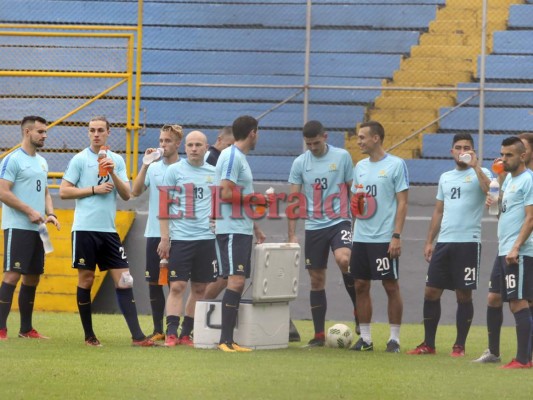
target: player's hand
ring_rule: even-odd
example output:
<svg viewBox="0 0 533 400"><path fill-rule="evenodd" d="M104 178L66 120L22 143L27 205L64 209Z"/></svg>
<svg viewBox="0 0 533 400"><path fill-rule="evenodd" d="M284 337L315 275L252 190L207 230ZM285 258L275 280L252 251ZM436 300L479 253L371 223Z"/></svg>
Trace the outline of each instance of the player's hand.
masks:
<svg viewBox="0 0 533 400"><path fill-rule="evenodd" d="M161 260L162 259L167 259L169 258L170 246L170 240L167 238L162 238L159 244L157 249L157 253Z"/></svg>
<svg viewBox="0 0 533 400"><path fill-rule="evenodd" d="M298 237L295 235L289 235L288 238L287 243L299 243Z"/></svg>
<svg viewBox="0 0 533 400"><path fill-rule="evenodd" d="M114 184L110 182L106 182L100 185L94 186L94 190L95 194L107 194L111 192L114 188Z"/></svg>
<svg viewBox="0 0 533 400"><path fill-rule="evenodd" d="M266 238L266 236L263 231L258 228L256 228L255 227L254 232L256 239L256 244L261 244L265 242Z"/></svg>
<svg viewBox="0 0 533 400"><path fill-rule="evenodd" d="M55 226L58 231L60 230L60 224L57 218L53 215L48 215L45 221L45 223L51 223Z"/></svg>
<svg viewBox="0 0 533 400"><path fill-rule="evenodd" d="M391 259L398 258L401 254L401 239L392 238L392 239L389 245L388 252Z"/></svg>
<svg viewBox="0 0 533 400"><path fill-rule="evenodd" d="M107 169L110 175L111 174L114 172L115 165L114 160L110 157L105 157L102 162L101 160L101 165L102 167Z"/></svg>
<svg viewBox="0 0 533 400"><path fill-rule="evenodd" d="M505 260L507 264L507 265L518 264L519 260L518 261L519 255L519 254L518 250L513 248L510 252L506 255Z"/></svg>
<svg viewBox="0 0 533 400"><path fill-rule="evenodd" d="M425 245L424 254L425 260L429 263L431 259L433 251L433 245L431 244L427 244Z"/></svg>
<svg viewBox="0 0 533 400"><path fill-rule="evenodd" d="M487 192L485 203L485 205L488 209L490 207L493 202L493 201L491 197L489 192Z"/></svg>
<svg viewBox="0 0 533 400"><path fill-rule="evenodd" d="M33 209L31 209L31 210L27 215L31 223L36 224L40 224L44 222L45 220L39 212Z"/></svg>

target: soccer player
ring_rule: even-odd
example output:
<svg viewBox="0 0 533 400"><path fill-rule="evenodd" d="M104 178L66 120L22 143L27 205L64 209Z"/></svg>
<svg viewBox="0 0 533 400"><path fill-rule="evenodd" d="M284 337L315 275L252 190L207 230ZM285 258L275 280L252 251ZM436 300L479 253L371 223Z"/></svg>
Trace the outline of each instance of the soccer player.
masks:
<svg viewBox="0 0 533 400"><path fill-rule="evenodd" d="M473 362L484 363L496 363L501 362L500 349L500 341L501 327L503 323L503 304L502 291L506 289L502 288L502 272L501 264L502 262L499 251L499 255L495 259L489 282L489 292L487 300L487 311L488 349L477 359ZM533 167L532 149L533 139L533 134L529 133L524 133L519 136L523 146L524 156L524 165L529 173ZM500 202L509 183L508 179L509 171L504 162L504 172L498 178L501 183ZM501 217L503 214L503 208L501 208L500 218L498 230L501 223ZM533 310L531 307L531 299L529 299L530 314L533 314ZM529 355L529 363L531 363L531 352Z"/></svg>
<svg viewBox="0 0 533 400"><path fill-rule="evenodd" d="M465 356L465 344L474 313L472 301L472 290L477 289L481 246L481 223L486 195L492 175L487 169L483 169L474 151L474 140L469 133L458 133L453 138L451 153L456 164L454 169L440 175L436 202L428 233L424 251L425 260L429 263L425 290L423 313L425 336L424 342L407 353L412 355L435 354L435 339L441 312L440 299L445 289L454 290L458 303L456 317L457 336L450 356L456 357ZM468 153L472 159L468 162L461 161L460 157ZM433 243L438 233L438 240L434 249Z"/></svg>
<svg viewBox="0 0 533 400"><path fill-rule="evenodd" d="M105 117L99 116L90 120L88 131L90 146L73 157L69 163L60 186L59 194L62 199L75 199L76 203L72 231L72 251L73 267L78 270L77 302L80 316L85 335L85 343L89 346L102 346L93 331L90 293L94 280L96 265L103 271L109 270L115 286L118 303L132 335L132 345L145 347L156 345L153 341L145 336L139 325L132 287L132 282L126 255L115 226L115 219L117 204L117 194L124 200L129 200L131 194L123 157L111 151L107 151L107 156L99 165L98 154L102 147L105 146L110 133L109 123Z"/></svg>
<svg viewBox="0 0 533 400"><path fill-rule="evenodd" d="M258 122L254 117L244 115L237 118L233 123L232 127L235 140L235 144L222 151L216 166L216 182L218 186L220 199L215 199L215 214L220 210L221 217L216 220L216 238L219 250L219 260L223 276L228 276L227 286L222 299L222 310L221 335L218 348L225 352L248 352L252 349L240 346L234 342L233 335L237 320L238 309L246 278L250 277L252 244L254 233L258 244L264 242L266 236L253 221L247 210L243 210L243 197L254 193L253 184L253 176L246 157L249 152L254 149L258 139Z"/></svg>
<svg viewBox="0 0 533 400"><path fill-rule="evenodd" d="M351 224L349 212L349 190L351 183L353 166L351 157L347 151L327 144L327 133L320 121L309 121L304 125L303 135L307 150L293 162L289 176L290 190L288 207L293 207L299 200L298 194L303 190L306 204L300 208L306 212L305 231L305 264L311 280L310 303L314 327L314 336L305 347L325 346L325 322L327 303L325 288L327 265L330 248L333 253L335 260L343 275L345 287L352 301L355 315L355 297L354 280L348 273L351 248ZM297 221L293 216L288 215L288 242L297 243L296 229Z"/></svg>
<svg viewBox="0 0 533 400"><path fill-rule="evenodd" d="M234 144L235 140L232 130L232 126L226 126L221 129L218 134L215 144L209 147L209 148L205 155L205 160L209 165L215 166L221 153L221 151Z"/></svg>
<svg viewBox="0 0 533 400"><path fill-rule="evenodd" d="M355 280L357 303L357 310L360 322L361 337L351 349L358 351L373 351L371 332L372 304L370 294L371 280L381 280L388 298L388 312L390 328L390 335L386 348L387 352L396 353L400 352L400 330L403 308L402 299L398 282L399 274L399 266L398 261L401 254L401 235L406 217L409 185L407 168L403 160L384 151L383 144L385 134L383 126L377 121L370 121L361 124L357 134L358 144L363 154L370 156L358 162L353 171L353 181L352 192L356 192L357 185L363 185L365 193L366 210L355 215L357 219L354 228L352 253L350 263L350 271ZM357 196L353 196L352 200L357 200Z"/></svg>
<svg viewBox="0 0 533 400"><path fill-rule="evenodd" d="M165 307L165 297L162 286L158 284L159 279L160 259L157 250L160 240L160 229L158 217L159 213L159 191L158 187L162 185L164 175L168 167L179 160L178 150L183 137L183 131L181 125L165 125L160 129L159 146L164 150L161 161L142 165L137 176L133 182L132 191L132 196L139 196L149 188L148 217L144 236L147 238L146 247L146 280L149 285L149 295L154 327L153 333L148 337L155 341L165 339L163 327L163 322ZM157 150L149 147L144 154L149 154Z"/></svg>
<svg viewBox="0 0 533 400"><path fill-rule="evenodd" d="M207 149L207 138L201 131L192 131L186 136L185 147L187 159L169 167L165 175L163 186L168 188L172 203L169 212L169 219L160 217L161 239L158 249L160 257L169 259L168 267L170 290L167 303L167 328L165 346L175 346L179 344L193 346L191 335L194 324L195 300L203 299L207 283L215 280L218 275L218 270L216 257L215 236L210 227L211 203L211 187L214 183L215 167L204 162L204 156ZM190 309L186 311L179 339L177 334L183 305L183 298L189 279L191 280Z"/></svg>
<svg viewBox="0 0 533 400"><path fill-rule="evenodd" d="M36 152L42 148L47 137L47 123L44 118L37 116L25 116L21 123L22 140L19 148L4 158L0 166L0 200L2 204L2 227L4 234L4 252L3 279L0 289L0 340L7 340L7 319L11 308L14 292L18 282L23 277L18 300L20 316L20 328L18 336L22 338L39 339L49 339L33 329L32 318L36 289L40 279L40 275L44 273L44 247L38 232L38 225L42 223L53 223L59 231L60 225L54 212L53 204L47 185L48 166L46 160Z"/></svg>

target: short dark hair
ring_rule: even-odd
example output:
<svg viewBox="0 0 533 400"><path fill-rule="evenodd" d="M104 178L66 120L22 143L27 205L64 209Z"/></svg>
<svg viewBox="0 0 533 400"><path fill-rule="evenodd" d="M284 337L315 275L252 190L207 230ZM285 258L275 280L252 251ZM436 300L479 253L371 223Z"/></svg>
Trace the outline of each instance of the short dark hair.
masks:
<svg viewBox="0 0 533 400"><path fill-rule="evenodd" d="M311 120L306 123L303 128L303 136L307 138L313 138L317 136L322 135L326 132L321 122L320 122L316 120Z"/></svg>
<svg viewBox="0 0 533 400"><path fill-rule="evenodd" d="M233 136L232 126L226 126L222 128L221 129L218 134L217 137L228 136Z"/></svg>
<svg viewBox="0 0 533 400"><path fill-rule="evenodd" d="M525 152L525 147L522 141L519 137L515 136L510 136L512 137L508 137L503 140L501 145L506 147L509 146L516 145L517 149L521 152Z"/></svg>
<svg viewBox="0 0 533 400"><path fill-rule="evenodd" d="M39 122L46 125L48 123L47 122L43 117L37 116L24 116L21 122L21 130L25 129L29 124L34 124L35 122Z"/></svg>
<svg viewBox="0 0 533 400"><path fill-rule="evenodd" d="M380 123L376 121L371 120L360 124L359 129L367 127L370 128L370 134L373 135L378 135L383 143L385 136L385 132L384 128Z"/></svg>
<svg viewBox="0 0 533 400"><path fill-rule="evenodd" d="M519 135L519 138L527 141L532 149L533 149L533 133L529 132L524 132Z"/></svg>
<svg viewBox="0 0 533 400"><path fill-rule="evenodd" d="M90 119L89 123L95 121L101 121L105 122L106 126L106 129L109 130L110 128L110 124L108 120L105 116L96 116Z"/></svg>
<svg viewBox="0 0 533 400"><path fill-rule="evenodd" d="M241 140L245 140L249 135L251 131L257 130L258 126L258 121L252 116L245 115L237 118L233 123L232 128L234 137L237 141Z"/></svg>
<svg viewBox="0 0 533 400"><path fill-rule="evenodd" d="M453 145L458 141L462 140L466 140L470 142L473 148L474 146L474 142L473 138L470 133L465 132L461 132L454 135L452 145Z"/></svg>

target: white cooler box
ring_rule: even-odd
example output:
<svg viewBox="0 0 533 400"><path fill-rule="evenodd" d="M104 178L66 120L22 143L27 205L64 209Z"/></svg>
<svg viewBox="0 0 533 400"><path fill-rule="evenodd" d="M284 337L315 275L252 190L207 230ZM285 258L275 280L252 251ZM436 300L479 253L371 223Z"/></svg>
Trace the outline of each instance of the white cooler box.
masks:
<svg viewBox="0 0 533 400"><path fill-rule="evenodd" d="M252 282L252 300L241 300L234 337L235 341L241 345L257 349L269 349L284 348L288 347L289 323L289 302L297 297L298 291L298 279L300 267L300 245L291 243L267 243L255 246L255 251ZM221 302L214 300L198 301L196 305L194 323L194 347L199 348L215 348L220 338L221 310Z"/></svg>

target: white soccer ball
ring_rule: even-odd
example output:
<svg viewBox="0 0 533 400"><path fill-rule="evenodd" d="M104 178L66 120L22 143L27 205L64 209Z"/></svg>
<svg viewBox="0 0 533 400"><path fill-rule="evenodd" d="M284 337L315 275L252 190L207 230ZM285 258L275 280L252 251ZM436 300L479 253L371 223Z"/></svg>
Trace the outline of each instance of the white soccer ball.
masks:
<svg viewBox="0 0 533 400"><path fill-rule="evenodd" d="M349 348L353 341L354 337L353 333L349 327L343 324L335 324L328 329L326 337L326 346L333 348Z"/></svg>

